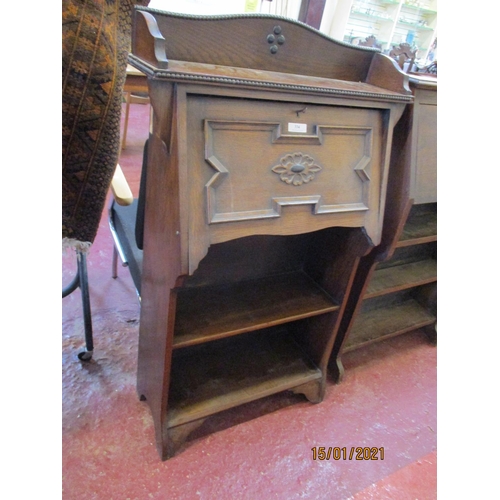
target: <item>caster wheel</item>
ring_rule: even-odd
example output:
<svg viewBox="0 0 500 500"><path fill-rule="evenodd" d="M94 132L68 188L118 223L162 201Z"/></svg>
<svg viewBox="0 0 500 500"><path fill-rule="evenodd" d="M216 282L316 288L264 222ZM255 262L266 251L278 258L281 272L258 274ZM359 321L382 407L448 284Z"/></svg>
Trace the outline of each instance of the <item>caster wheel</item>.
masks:
<svg viewBox="0 0 500 500"><path fill-rule="evenodd" d="M78 359L82 361L90 361L92 358L93 352L91 351L85 351L78 353Z"/></svg>

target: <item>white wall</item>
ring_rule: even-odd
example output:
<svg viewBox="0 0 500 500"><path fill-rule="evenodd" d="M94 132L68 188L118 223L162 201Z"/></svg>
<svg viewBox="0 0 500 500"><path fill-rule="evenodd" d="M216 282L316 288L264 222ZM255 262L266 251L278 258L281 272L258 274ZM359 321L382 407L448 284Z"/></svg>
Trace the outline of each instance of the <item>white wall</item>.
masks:
<svg viewBox="0 0 500 500"><path fill-rule="evenodd" d="M326 2L320 29L320 31L333 38L339 40L343 40L345 29L353 0L327 0Z"/></svg>

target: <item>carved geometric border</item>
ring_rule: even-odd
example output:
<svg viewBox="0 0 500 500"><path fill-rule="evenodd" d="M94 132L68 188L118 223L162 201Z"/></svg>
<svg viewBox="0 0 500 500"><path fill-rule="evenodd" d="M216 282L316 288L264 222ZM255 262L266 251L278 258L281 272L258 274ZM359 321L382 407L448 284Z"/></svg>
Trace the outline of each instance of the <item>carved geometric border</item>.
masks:
<svg viewBox="0 0 500 500"><path fill-rule="evenodd" d="M372 147L372 127L345 127L322 125L315 127L314 133L310 135L303 134L299 135L281 133L281 126L279 122L250 122L205 120L205 158L207 162L216 172L207 183L205 187L207 198L207 210L208 224L247 220L280 217L283 206L300 205L312 205L314 214L364 211L368 210L367 201L370 177L366 169L371 161L370 155ZM364 155L353 169L362 182L362 196L363 202L323 205L321 195L282 197L272 197L272 208L268 209L237 212L216 212L216 190L230 173L214 154L212 149L213 143L212 130L225 130L258 131L269 131L272 135L272 143L301 144L323 144L324 135L365 135Z"/></svg>

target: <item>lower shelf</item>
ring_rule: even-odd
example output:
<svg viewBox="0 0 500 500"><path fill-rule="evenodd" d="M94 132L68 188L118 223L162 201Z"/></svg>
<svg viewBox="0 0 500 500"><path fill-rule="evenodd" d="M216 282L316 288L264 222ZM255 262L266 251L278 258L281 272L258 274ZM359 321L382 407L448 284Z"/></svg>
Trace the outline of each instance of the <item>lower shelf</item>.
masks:
<svg viewBox="0 0 500 500"><path fill-rule="evenodd" d="M286 329L280 326L279 330L269 329L175 351L174 355L168 406L168 424L169 428L200 419L224 410L322 378L321 370L310 361Z"/></svg>
<svg viewBox="0 0 500 500"><path fill-rule="evenodd" d="M411 299L402 303L379 308L368 311L362 311L357 318L343 351L344 353L359 347L400 334L432 324L436 321L436 317L430 313L415 300Z"/></svg>

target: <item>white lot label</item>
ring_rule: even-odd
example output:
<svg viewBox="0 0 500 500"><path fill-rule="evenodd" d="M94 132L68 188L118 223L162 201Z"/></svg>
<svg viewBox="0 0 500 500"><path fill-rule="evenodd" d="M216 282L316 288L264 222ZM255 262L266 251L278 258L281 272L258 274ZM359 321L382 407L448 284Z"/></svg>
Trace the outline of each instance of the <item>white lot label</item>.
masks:
<svg viewBox="0 0 500 500"><path fill-rule="evenodd" d="M297 123L288 123L288 132L305 133L307 133L307 124Z"/></svg>

